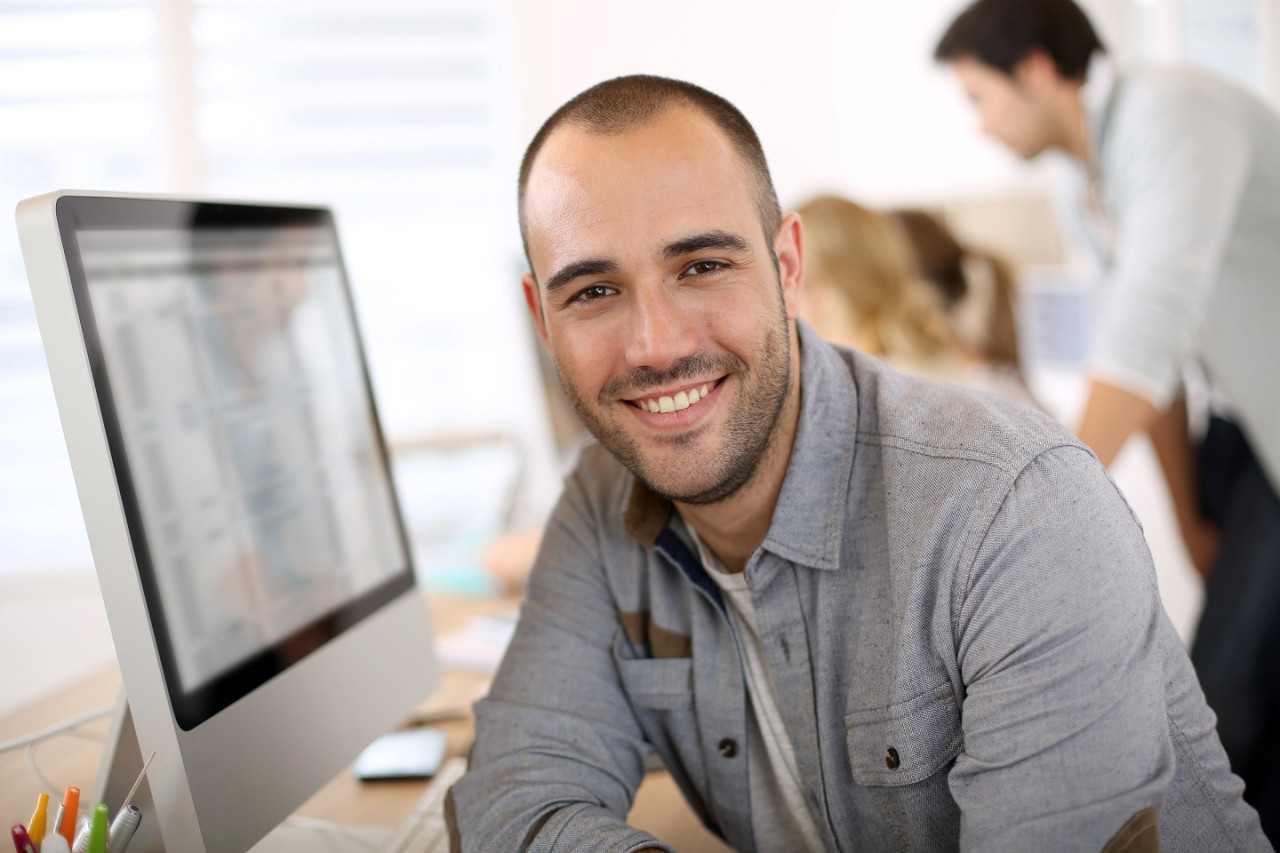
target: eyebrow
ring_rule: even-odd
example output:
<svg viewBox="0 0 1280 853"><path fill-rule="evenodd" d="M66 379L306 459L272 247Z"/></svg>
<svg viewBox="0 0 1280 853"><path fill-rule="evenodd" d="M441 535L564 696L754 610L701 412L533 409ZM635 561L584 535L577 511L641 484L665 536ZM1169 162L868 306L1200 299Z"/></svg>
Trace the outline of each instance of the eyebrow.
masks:
<svg viewBox="0 0 1280 853"><path fill-rule="evenodd" d="M572 281L580 277L604 274L615 274L619 272L620 268L616 261L605 259L589 259L570 264L558 271L547 280L546 289L547 294L553 293L567 285Z"/></svg>
<svg viewBox="0 0 1280 853"><path fill-rule="evenodd" d="M708 249L723 249L744 252L749 251L750 247L745 239L737 235L721 231L710 231L673 241L663 247L663 255L666 260L673 260L689 254Z"/></svg>
<svg viewBox="0 0 1280 853"><path fill-rule="evenodd" d="M693 235L671 242L664 246L662 252L664 259L673 260L705 249L722 249L743 252L749 251L750 247L745 239L732 233L716 230ZM548 294L554 293L580 277L620 273L620 266L616 261L609 259L588 259L569 264L548 278L545 289Z"/></svg>

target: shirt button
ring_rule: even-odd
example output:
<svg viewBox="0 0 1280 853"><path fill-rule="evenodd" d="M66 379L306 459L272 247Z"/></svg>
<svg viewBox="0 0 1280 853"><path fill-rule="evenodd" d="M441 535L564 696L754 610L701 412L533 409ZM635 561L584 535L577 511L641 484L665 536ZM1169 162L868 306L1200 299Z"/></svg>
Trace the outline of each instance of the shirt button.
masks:
<svg viewBox="0 0 1280 853"><path fill-rule="evenodd" d="M900 760L898 752L894 747L890 746L887 750L885 756L885 762L888 769L895 770L900 766Z"/></svg>
<svg viewBox="0 0 1280 853"><path fill-rule="evenodd" d="M720 755L725 758L732 758L736 756L737 752L737 745L735 740L731 738L724 738L718 744L718 750Z"/></svg>

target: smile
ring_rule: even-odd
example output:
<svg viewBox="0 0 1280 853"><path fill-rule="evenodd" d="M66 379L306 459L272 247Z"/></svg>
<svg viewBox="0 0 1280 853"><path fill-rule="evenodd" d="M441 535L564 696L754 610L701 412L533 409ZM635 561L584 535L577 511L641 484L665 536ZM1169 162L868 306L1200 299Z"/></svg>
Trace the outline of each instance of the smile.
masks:
<svg viewBox="0 0 1280 853"><path fill-rule="evenodd" d="M704 383L704 384L680 391L673 395L631 400L632 404L643 410L653 413L670 413L686 409L708 396L710 388L716 383Z"/></svg>

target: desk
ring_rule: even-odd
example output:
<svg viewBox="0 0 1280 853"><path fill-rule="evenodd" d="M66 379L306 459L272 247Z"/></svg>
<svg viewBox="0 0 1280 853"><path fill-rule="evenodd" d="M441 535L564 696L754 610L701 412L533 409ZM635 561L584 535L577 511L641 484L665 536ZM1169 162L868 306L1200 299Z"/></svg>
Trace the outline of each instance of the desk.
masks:
<svg viewBox="0 0 1280 853"><path fill-rule="evenodd" d="M388 782L360 783L347 769L305 803L296 814L345 824L366 825L397 825L421 796L424 782ZM681 851L728 851L726 846L700 826L666 772L652 772L645 779L628 820ZM0 718L0 740L11 739L115 700L121 683L118 668L112 665L20 710ZM439 725L448 733L450 755L463 754L470 746L472 735L471 704L488 690L488 675L445 670L440 688L417 710L422 714L465 707L465 717ZM80 737L60 737L41 744L36 754L41 769L56 785L78 784L88 798L102 750L99 744ZM41 786L28 769L23 750L0 755L0 824L27 823ZM459 630L474 616L508 611L515 603L512 599L485 600L446 596L429 596L429 605L437 633L444 634ZM108 721L104 719L85 725L86 732L105 733Z"/></svg>

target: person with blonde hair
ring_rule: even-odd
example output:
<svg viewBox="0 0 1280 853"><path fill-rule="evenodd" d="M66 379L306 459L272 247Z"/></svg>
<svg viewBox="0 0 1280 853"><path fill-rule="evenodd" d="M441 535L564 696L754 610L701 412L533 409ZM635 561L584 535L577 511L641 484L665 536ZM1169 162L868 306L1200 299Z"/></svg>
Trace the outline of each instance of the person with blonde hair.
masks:
<svg viewBox="0 0 1280 853"><path fill-rule="evenodd" d="M930 372L944 365L954 339L938 300L913 277L911 249L899 225L851 201L826 194L799 207L810 254L805 279L802 315L824 338L914 369L907 372Z"/></svg>
<svg viewBox="0 0 1280 853"><path fill-rule="evenodd" d="M881 358L900 371L1000 394L1027 403L1035 402L1017 370L1016 332L1012 329L1012 306L1008 311L1008 329L1002 329L999 345L991 332L988 315L997 316L981 307L975 317L973 307L982 301L966 299L970 289L965 281L953 282L949 294L944 284L928 281L906 222L900 218L881 215L844 198L825 194L799 207L809 251L801 315L826 339Z"/></svg>

